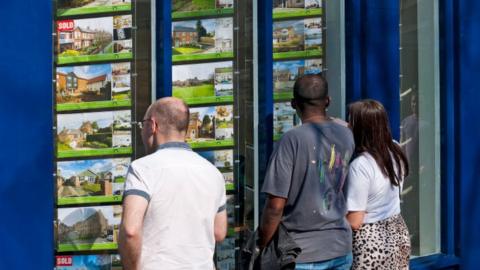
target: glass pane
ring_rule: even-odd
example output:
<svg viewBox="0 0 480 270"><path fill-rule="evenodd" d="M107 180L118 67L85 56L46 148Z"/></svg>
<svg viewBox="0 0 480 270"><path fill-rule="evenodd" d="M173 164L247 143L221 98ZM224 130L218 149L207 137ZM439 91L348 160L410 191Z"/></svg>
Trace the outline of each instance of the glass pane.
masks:
<svg viewBox="0 0 480 270"><path fill-rule="evenodd" d="M172 14L171 42L172 46L172 95L182 99L190 106L190 121L187 133L187 140L194 150L213 163L225 175L227 194L228 232L226 240L216 247L215 261L218 269L237 269L239 250L245 239L242 235L246 229L253 229L254 221L254 213L253 202L254 198L253 163L254 144L253 133L253 52L252 1L214 0L197 1L171 0Z"/></svg>
<svg viewBox="0 0 480 270"><path fill-rule="evenodd" d="M440 252L440 195L439 191L440 185L439 99L438 20L438 1L434 0L423 1L413 0L401 0L400 4L401 18L401 83L400 90L401 120L401 138L400 142L408 158L410 165L410 175L406 178L402 198L402 211L411 235L412 255L417 256Z"/></svg>
<svg viewBox="0 0 480 270"><path fill-rule="evenodd" d="M56 133L54 139L56 148L54 181L56 193L55 226L55 261L57 269L77 269L89 264L92 268L119 269L121 265L117 250L118 231L121 218L123 186L130 161L143 155L140 134L133 123L141 119L152 99L151 44L151 0L92 0L86 1L56 0L53 25L55 33L54 91L55 99L53 109Z"/></svg>

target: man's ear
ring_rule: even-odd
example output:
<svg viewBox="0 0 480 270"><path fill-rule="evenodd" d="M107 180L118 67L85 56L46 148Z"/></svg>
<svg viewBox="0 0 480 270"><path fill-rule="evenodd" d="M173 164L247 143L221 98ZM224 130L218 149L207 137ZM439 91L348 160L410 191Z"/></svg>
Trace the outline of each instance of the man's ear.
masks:
<svg viewBox="0 0 480 270"><path fill-rule="evenodd" d="M327 96L325 100L325 108L328 108L330 104L331 100L330 96Z"/></svg>

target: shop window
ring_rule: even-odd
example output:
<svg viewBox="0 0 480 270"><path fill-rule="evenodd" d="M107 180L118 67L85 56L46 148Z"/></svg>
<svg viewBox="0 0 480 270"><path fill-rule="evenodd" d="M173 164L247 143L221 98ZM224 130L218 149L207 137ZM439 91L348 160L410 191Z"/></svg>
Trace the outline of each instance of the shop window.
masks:
<svg viewBox="0 0 480 270"><path fill-rule="evenodd" d="M401 67L400 84L400 111L401 135L400 142L408 158L410 165L410 175L406 178L402 196L402 211L411 235L412 251L412 256L422 256L439 252L440 248L440 174L439 77L438 19L438 1L434 0L423 1L413 0L400 0L400 39L401 43L400 58Z"/></svg>

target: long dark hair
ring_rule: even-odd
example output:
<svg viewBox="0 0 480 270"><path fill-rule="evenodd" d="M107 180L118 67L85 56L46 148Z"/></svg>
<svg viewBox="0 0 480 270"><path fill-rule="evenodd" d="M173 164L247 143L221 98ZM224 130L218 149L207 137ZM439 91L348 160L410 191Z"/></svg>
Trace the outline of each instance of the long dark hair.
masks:
<svg viewBox="0 0 480 270"><path fill-rule="evenodd" d="M407 176L409 170L408 161L405 155L399 145L393 141L389 125L389 120L385 108L380 102L369 99L355 102L349 105L349 124L352 129L355 142L355 151L357 155L367 151L375 160L384 175L389 178L392 185L398 186L403 176ZM395 162L398 173L396 171L393 162Z"/></svg>

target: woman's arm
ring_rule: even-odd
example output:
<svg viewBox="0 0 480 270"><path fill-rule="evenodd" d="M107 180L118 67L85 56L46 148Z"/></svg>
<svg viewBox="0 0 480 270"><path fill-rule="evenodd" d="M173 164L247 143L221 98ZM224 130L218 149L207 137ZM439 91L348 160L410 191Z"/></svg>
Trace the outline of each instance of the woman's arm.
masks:
<svg viewBox="0 0 480 270"><path fill-rule="evenodd" d="M352 211L348 212L347 216L346 216L351 226L352 230L359 230L363 224L365 213L365 211Z"/></svg>

